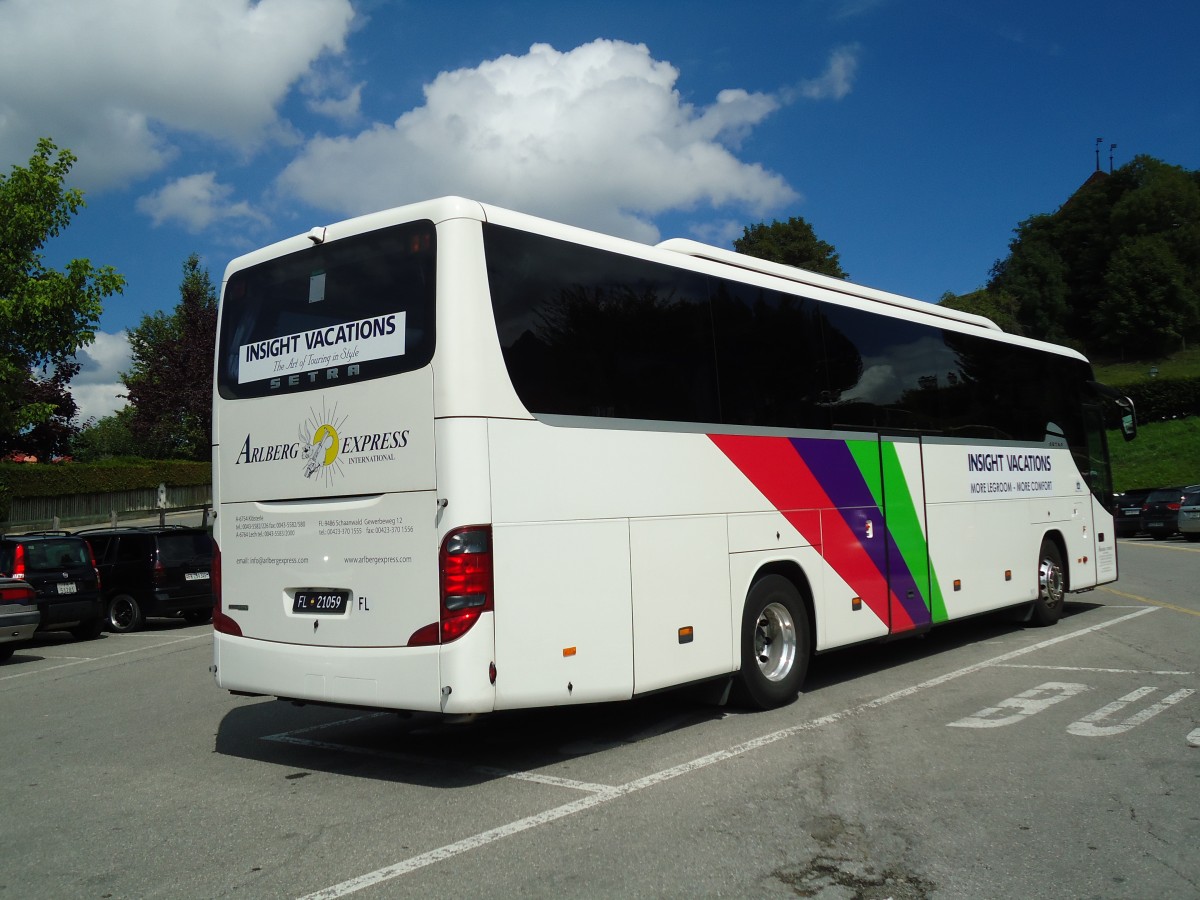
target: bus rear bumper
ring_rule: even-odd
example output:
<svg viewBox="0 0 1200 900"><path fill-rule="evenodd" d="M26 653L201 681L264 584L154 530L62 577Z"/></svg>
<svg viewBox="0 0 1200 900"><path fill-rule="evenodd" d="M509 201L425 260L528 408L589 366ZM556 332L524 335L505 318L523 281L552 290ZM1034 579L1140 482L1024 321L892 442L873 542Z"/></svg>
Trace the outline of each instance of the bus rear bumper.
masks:
<svg viewBox="0 0 1200 900"><path fill-rule="evenodd" d="M216 633L214 644L214 675L218 686L233 693L271 695L285 699L343 706L450 713L455 714L493 711L495 691L486 673L493 657L490 621L485 629L477 627L456 642L445 646L348 648L295 645ZM460 673L459 685L443 684L442 671ZM477 676L463 681L461 672L478 669ZM478 660L474 666L467 666L466 659Z"/></svg>

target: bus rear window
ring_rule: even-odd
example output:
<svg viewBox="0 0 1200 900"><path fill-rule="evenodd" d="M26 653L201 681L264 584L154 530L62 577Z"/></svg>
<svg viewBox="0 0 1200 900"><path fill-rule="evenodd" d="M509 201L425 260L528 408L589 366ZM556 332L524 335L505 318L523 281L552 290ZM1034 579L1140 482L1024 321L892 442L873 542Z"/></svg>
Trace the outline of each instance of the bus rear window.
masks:
<svg viewBox="0 0 1200 900"><path fill-rule="evenodd" d="M424 220L319 245L235 272L225 287L222 302L217 381L220 395L230 400L333 387L418 369L430 363L434 347L434 324L436 236L433 223Z"/></svg>

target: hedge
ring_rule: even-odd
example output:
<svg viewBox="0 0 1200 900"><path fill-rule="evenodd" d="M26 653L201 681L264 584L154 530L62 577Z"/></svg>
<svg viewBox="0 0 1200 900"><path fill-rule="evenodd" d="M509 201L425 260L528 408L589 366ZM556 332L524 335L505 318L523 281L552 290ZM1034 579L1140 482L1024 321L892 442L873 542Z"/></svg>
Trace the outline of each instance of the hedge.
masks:
<svg viewBox="0 0 1200 900"><path fill-rule="evenodd" d="M113 492L157 487L164 483L169 486L190 486L211 484L211 464L206 462L180 461L138 460L129 462L81 463L67 462L46 464L0 463L0 516L6 516L12 499L19 498Z"/></svg>
<svg viewBox="0 0 1200 900"><path fill-rule="evenodd" d="M1134 402L1138 418L1141 423L1200 415L1200 377L1184 378L1160 378L1125 385L1112 385L1118 390L1130 397Z"/></svg>

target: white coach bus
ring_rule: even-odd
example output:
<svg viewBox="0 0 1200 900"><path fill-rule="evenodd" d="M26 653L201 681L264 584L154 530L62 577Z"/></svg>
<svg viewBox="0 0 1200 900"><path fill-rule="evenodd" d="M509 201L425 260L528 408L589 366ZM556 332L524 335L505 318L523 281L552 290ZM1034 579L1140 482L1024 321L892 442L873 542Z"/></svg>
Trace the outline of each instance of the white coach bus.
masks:
<svg viewBox="0 0 1200 900"><path fill-rule="evenodd" d="M939 623L1011 606L1039 625L1058 620L1065 596L1118 578L1104 419L1124 403L1127 439L1136 429L1128 402L1093 381L1090 366L1076 351L1005 334L989 320L685 240L649 247L458 198L443 198L329 225L239 258L225 271L215 376L213 455L217 556L214 669L218 685L233 692L347 706L459 713L615 700L695 682L730 683L751 706L771 707L796 697L812 653L929 629Z"/></svg>

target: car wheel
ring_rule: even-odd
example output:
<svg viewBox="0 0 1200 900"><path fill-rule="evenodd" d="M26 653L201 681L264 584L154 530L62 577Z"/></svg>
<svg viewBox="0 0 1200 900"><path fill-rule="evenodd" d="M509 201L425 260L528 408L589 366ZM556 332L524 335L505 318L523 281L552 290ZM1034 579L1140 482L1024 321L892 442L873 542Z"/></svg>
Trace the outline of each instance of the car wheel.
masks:
<svg viewBox="0 0 1200 900"><path fill-rule="evenodd" d="M206 623L210 621L212 617L212 609L207 609L191 610L183 612L183 617L186 622L190 624L197 625Z"/></svg>
<svg viewBox="0 0 1200 900"><path fill-rule="evenodd" d="M16 648L12 643L6 643L4 644L0 644L0 662L6 661L12 657Z"/></svg>
<svg viewBox="0 0 1200 900"><path fill-rule="evenodd" d="M140 606L135 598L126 594L118 594L109 601L108 618L109 627L113 632L126 633L136 630L143 624L144 616Z"/></svg>
<svg viewBox="0 0 1200 900"><path fill-rule="evenodd" d="M1058 546L1052 540L1044 539L1039 553L1038 574L1038 596L1033 605L1030 621L1039 626L1051 625L1057 622L1061 617L1065 600L1065 578L1061 556Z"/></svg>
<svg viewBox="0 0 1200 900"><path fill-rule="evenodd" d="M774 708L792 701L798 693L806 672L810 653L810 624L801 596L792 582L780 575L768 575L755 582L748 594L743 614L741 634L741 667L736 698L744 705L760 709Z"/></svg>
<svg viewBox="0 0 1200 900"><path fill-rule="evenodd" d="M100 637L104 629L105 621L102 617L98 617L71 629L70 632L76 639L82 641L93 640Z"/></svg>

